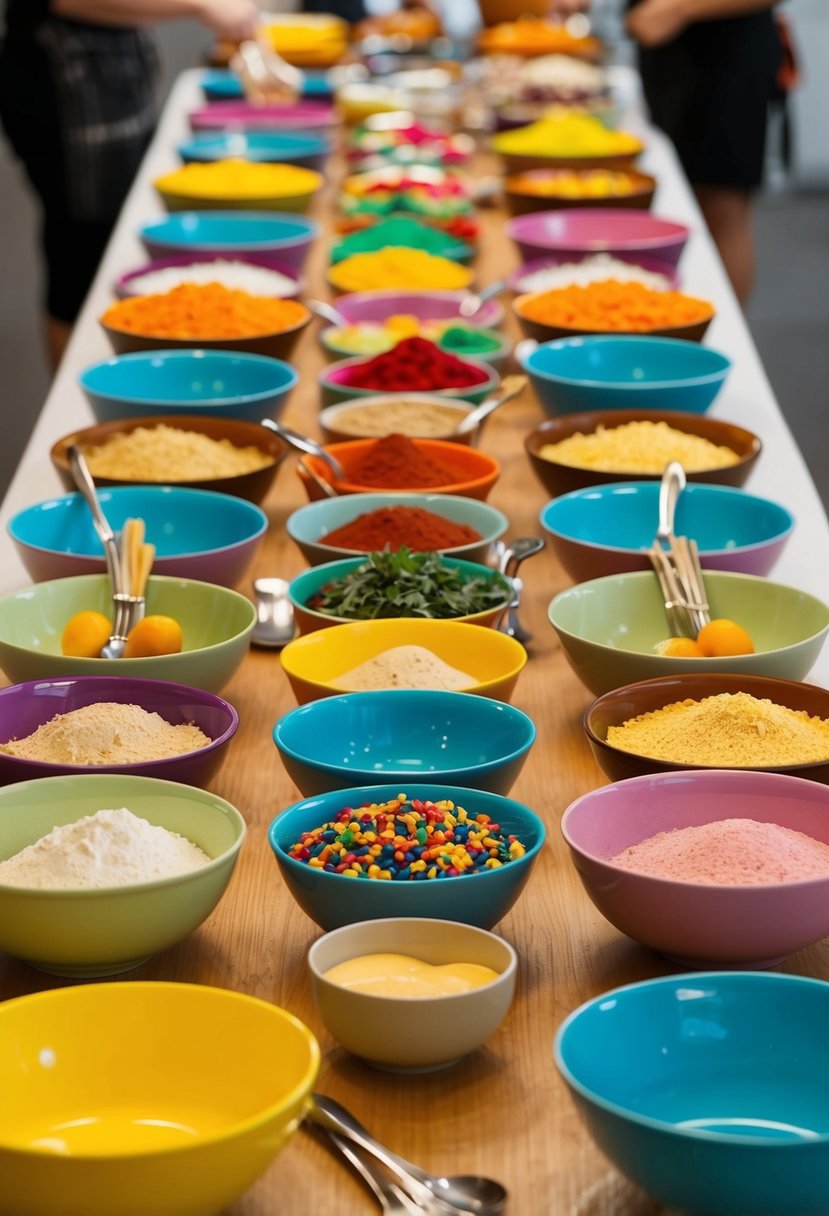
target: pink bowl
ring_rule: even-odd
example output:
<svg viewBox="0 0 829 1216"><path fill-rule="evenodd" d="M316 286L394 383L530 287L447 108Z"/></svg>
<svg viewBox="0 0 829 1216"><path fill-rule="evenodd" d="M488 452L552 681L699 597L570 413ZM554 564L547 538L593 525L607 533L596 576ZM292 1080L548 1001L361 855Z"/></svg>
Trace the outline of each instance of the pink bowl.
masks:
<svg viewBox="0 0 829 1216"><path fill-rule="evenodd" d="M535 272L567 264L580 263L595 255L595 250L577 252L549 252L544 256L526 262L510 275L507 281L509 289L517 294L522 294L525 289L520 286L522 279ZM679 288L680 278L674 265L658 257L643 253L617 253L613 255L624 263L637 266L652 273L663 275L669 282L671 289Z"/></svg>
<svg viewBox="0 0 829 1216"><path fill-rule="evenodd" d="M684 225L658 217L646 212L627 209L582 208L578 209L562 209L517 216L507 222L506 232L516 243L524 260L544 257L551 252L582 253L608 252L613 255L645 253L654 255L675 267L689 236L689 229Z"/></svg>
<svg viewBox="0 0 829 1216"><path fill-rule="evenodd" d="M297 130L308 131L325 129L335 125L339 120L337 113L332 105L322 102L303 101L293 104L274 104L257 106L243 101L229 101L215 103L192 111L189 118L192 131L237 129L254 130Z"/></svg>
<svg viewBox="0 0 829 1216"><path fill-rule="evenodd" d="M141 285L142 277L154 271L174 267L180 267L215 262L242 262L274 271L292 280L294 284L294 288L284 294L285 298L297 296L305 288L297 268L272 260L271 255L236 252L229 252L225 254L213 254L185 253L152 260L140 267L124 273L117 278L114 285L116 294L121 298L136 295L145 294Z"/></svg>
<svg viewBox="0 0 829 1216"><path fill-rule="evenodd" d="M740 770L688 770L637 777L600 788L573 802L562 817L561 829L584 888L597 909L623 933L678 962L695 967L712 962L721 967L771 966L829 934L829 877L804 881L746 886L693 883L649 877L612 864L609 858L661 831L701 825L729 818L744 818L794 829L829 845L829 787L797 777Z"/></svg>
<svg viewBox="0 0 829 1216"><path fill-rule="evenodd" d="M468 293L463 291L411 291L379 290L345 294L337 297L336 309L344 315L350 324L367 323L382 323L391 315L412 315L421 320L449 320L460 319L460 305ZM491 299L484 302L474 319L474 324L483 328L496 328L503 321L504 309L498 300Z"/></svg>

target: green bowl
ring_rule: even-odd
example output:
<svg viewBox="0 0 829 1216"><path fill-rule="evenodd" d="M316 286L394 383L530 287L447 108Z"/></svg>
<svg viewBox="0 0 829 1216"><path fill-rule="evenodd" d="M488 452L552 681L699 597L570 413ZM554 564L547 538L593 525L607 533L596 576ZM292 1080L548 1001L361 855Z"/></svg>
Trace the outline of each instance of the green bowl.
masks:
<svg viewBox="0 0 829 1216"><path fill-rule="evenodd" d="M655 573L645 571L601 578L579 584L557 595L549 605L548 616L559 637L567 660L584 684L597 695L638 681L663 676L707 672L733 672L798 680L804 679L817 660L829 630L829 608L820 599L794 588L756 576L725 572L705 571L705 584L712 618L730 618L747 629L757 650L754 654L720 658L674 658L653 653L656 644L670 636L662 595Z"/></svg>
<svg viewBox="0 0 829 1216"><path fill-rule="evenodd" d="M209 792L176 783L139 776L93 774L43 778L0 788L0 859L5 860L56 828L103 809L127 807L137 816L188 838L211 858L210 864L190 873L129 886L78 890L41 890L0 884L0 950L25 960L41 970L61 976L91 977L115 974L133 968L189 935L214 909L229 882L246 830L243 818L233 806Z"/></svg>
<svg viewBox="0 0 829 1216"><path fill-rule="evenodd" d="M107 675L167 680L217 693L230 679L246 655L256 615L253 605L241 594L218 585L163 576L152 576L147 587L147 613L171 616L182 626L185 647L181 653L154 657L111 660L65 656L60 651L61 634L70 617L83 610L95 610L111 617L110 583L107 575L84 575L39 583L0 599L0 667L11 682L75 675Z"/></svg>

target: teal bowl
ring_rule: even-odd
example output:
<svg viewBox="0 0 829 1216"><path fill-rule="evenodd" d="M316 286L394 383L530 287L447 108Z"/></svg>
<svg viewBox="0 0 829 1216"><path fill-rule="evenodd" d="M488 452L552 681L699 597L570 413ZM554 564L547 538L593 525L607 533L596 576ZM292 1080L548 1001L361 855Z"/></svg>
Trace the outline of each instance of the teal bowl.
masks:
<svg viewBox="0 0 829 1216"><path fill-rule="evenodd" d="M511 790L523 767L537 733L531 717L503 702L460 692L417 689L396 689L349 693L317 700L286 713L274 726L273 739L288 774L305 797L349 787L358 782L367 785L397 782L402 790L411 778L505 795Z"/></svg>
<svg viewBox="0 0 829 1216"><path fill-rule="evenodd" d="M211 863L186 874L124 886L64 890L23 888L0 883L0 949L54 975L88 977L116 974L137 966L188 936L214 909L230 880L246 831L243 817L231 804L209 792L172 782L143 776L83 774L26 781L0 788L0 859L5 860L59 827L102 809L128 807L136 816L188 838L208 855Z"/></svg>
<svg viewBox="0 0 829 1216"><path fill-rule="evenodd" d="M803 680L816 662L829 632L829 607L816 597L792 587L750 575L718 571L705 571L705 585L712 618L729 618L746 628L756 648L753 654L719 658L676 658L655 653L656 645L671 635L656 574L644 571L604 577L573 586L556 596L548 607L549 620L558 635L566 658L582 682L596 695L636 682L661 676L711 672L725 672Z"/></svg>
<svg viewBox="0 0 829 1216"><path fill-rule="evenodd" d="M618 1169L667 1208L704 1216L826 1216L829 1190L829 1061L824 1044L829 1014L829 984L789 974L722 971L671 976L629 985L597 996L573 1012L557 1030L554 1059L582 1117L601 1151Z"/></svg>
<svg viewBox="0 0 829 1216"><path fill-rule="evenodd" d="M420 917L450 920L489 929L499 922L519 898L544 847L545 829L542 820L525 805L494 793L412 781L404 785L371 785L309 797L285 809L270 825L269 840L285 884L303 911L326 931L359 921L397 917ZM443 880L405 881L354 880L310 866L289 856L288 850L301 834L333 819L345 806L355 808L388 801L403 792L411 799L449 800L473 814L487 814L506 833L518 836L527 849L524 856L502 866Z"/></svg>
<svg viewBox="0 0 829 1216"><path fill-rule="evenodd" d="M466 524L480 533L482 540L440 551L462 559L485 564L495 541L506 532L510 522L502 512L483 502L458 495L387 493L349 495L331 499L326 498L297 509L289 516L285 526L288 534L301 551L309 565L316 566L335 560L353 558L356 551L332 546L326 542L327 535L363 515L385 507L400 506L425 510L458 524Z"/></svg>
<svg viewBox="0 0 829 1216"><path fill-rule="evenodd" d="M12 683L66 676L103 675L159 679L217 692L230 680L247 653L257 613L249 600L233 590L199 581L152 575L146 593L146 613L172 616L182 627L185 647L181 653L152 657L123 659L79 658L60 654L61 633L72 616L81 611L92 610L111 616L111 587L107 575L82 575L39 583L0 599L0 668Z"/></svg>
<svg viewBox="0 0 829 1216"><path fill-rule="evenodd" d="M319 373L319 380L322 407L326 407L341 401L373 396L379 391L375 388L358 388L345 383L344 379L357 368L366 364L371 360L367 355L340 360L330 364ZM500 383L500 375L488 364L482 360L463 357L463 362L478 370L481 376L480 382L468 388L426 389L405 390L401 395L425 392L451 400L458 399L478 404L496 391Z"/></svg>

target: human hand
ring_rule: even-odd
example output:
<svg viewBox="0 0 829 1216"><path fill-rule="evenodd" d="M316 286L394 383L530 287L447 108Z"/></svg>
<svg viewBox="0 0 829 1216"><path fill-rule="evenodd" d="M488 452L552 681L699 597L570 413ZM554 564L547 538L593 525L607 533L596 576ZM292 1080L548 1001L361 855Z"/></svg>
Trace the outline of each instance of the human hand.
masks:
<svg viewBox="0 0 829 1216"><path fill-rule="evenodd" d="M683 31L688 22L688 17L686 0L643 0L629 12L626 22L627 32L643 47L657 47L673 40Z"/></svg>
<svg viewBox="0 0 829 1216"><path fill-rule="evenodd" d="M220 41L237 42L255 38L261 20L259 7L255 0L202 0L199 16L201 21L211 29Z"/></svg>

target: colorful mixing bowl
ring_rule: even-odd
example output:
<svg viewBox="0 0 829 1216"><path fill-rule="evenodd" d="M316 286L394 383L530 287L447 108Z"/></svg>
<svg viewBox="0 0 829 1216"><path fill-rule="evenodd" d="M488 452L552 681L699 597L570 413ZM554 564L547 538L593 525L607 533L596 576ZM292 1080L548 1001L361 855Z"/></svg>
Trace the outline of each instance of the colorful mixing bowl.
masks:
<svg viewBox="0 0 829 1216"><path fill-rule="evenodd" d="M659 515L659 482L629 481L588 488L555 498L542 509L539 519L551 538L551 546L567 572L577 582L635 570L651 570L648 552L653 542ZM783 505L729 487L700 484L686 486L678 500L675 533L696 540L702 568L766 576L779 558L794 527L794 518Z"/></svg>
<svg viewBox="0 0 829 1216"><path fill-rule="evenodd" d="M567 169L551 168L542 166L505 178L504 195L508 210L513 216L557 208L624 208L646 210L651 206L656 188L656 178L627 168L622 170L584 169L579 167Z"/></svg>
<svg viewBox="0 0 829 1216"><path fill-rule="evenodd" d="M270 825L269 840L283 879L300 908L326 931L359 921L397 917L421 917L450 920L490 929L503 918L520 896L545 843L545 829L542 820L525 805L493 793L412 780L402 790L399 784L365 786L344 791L337 790L305 799L286 808ZM483 813L500 826L502 833L516 836L526 847L525 855L497 868L483 869L441 881L367 880L358 882L292 858L288 851L302 834L332 820L344 807L360 807L397 798L400 793L419 800L449 800L476 816Z"/></svg>
<svg viewBox="0 0 829 1216"><path fill-rule="evenodd" d="M556 210L515 217L507 223L506 232L515 242L524 261L542 257L551 252L583 254L605 251L613 255L640 253L656 256L675 267L689 236L689 229L684 225L643 212L627 209L584 208Z"/></svg>
<svg viewBox="0 0 829 1216"><path fill-rule="evenodd" d="M572 1013L560 1027L555 1040L555 1061L593 1138L609 1160L662 1206L712 1216L818 1216L825 1212L829 1183L829 1131L825 1095L829 1079L824 1042L829 1006L829 987L823 982L792 975L740 972L706 972L645 981L600 994Z"/></svg>
<svg viewBox="0 0 829 1216"><path fill-rule="evenodd" d="M0 789L0 857L7 860L49 834L54 828L69 825L100 810L124 807L149 823L185 837L206 854L210 862L182 874L123 885L65 888L39 888L0 883L0 949L50 974L88 978L115 974L137 967L153 955L183 940L209 916L227 887L246 833L244 819L231 804L206 791L148 776L95 774L50 777L7 785ZM3 1137L0 1129L0 1176L3 1180ZM3 1186L4 1204L9 1194Z"/></svg>
<svg viewBox="0 0 829 1216"><path fill-rule="evenodd" d="M206 131L267 131L324 132L336 125L339 120L336 110L328 102L305 100L289 103L278 103L254 104L246 100L230 100L210 104L192 111L189 116L190 127L194 133Z"/></svg>
<svg viewBox="0 0 829 1216"><path fill-rule="evenodd" d="M424 410L433 419L428 428L434 430L433 407L440 406L444 433L428 436L458 444L476 445L480 439L485 421L466 430L446 431L449 425L460 426L466 417L475 407L471 402L455 399L450 401L436 394L407 393L403 394L376 394L354 400L350 399L327 407L320 411L318 422L325 443L349 442L359 438L377 438L389 433L403 434L411 438L421 437L416 433L425 429L423 425ZM356 409L364 419L367 410L370 421L366 429L372 433L357 435L345 429L349 418L353 421Z"/></svg>
<svg viewBox="0 0 829 1216"><path fill-rule="evenodd" d="M42 1216L147 1216L150 1195L153 1216L192 1216L229 1208L266 1168L291 1137L304 1115L319 1066L319 1048L312 1034L299 1020L277 1006L241 993L201 985L136 981L67 987L5 1001L0 1008L0 1078L9 1107L0 1125L0 1184L7 1213Z"/></svg>
<svg viewBox="0 0 829 1216"><path fill-rule="evenodd" d="M299 165L319 171L323 169L331 150L330 140L324 134L300 133L286 131L230 131L213 134L202 134L177 145L178 154L184 163L207 163L234 157L257 163L285 163Z"/></svg>
<svg viewBox="0 0 829 1216"><path fill-rule="evenodd" d="M650 409L705 413L721 390L733 363L726 355L707 347L677 338L648 335L598 335L565 337L539 343L532 339L519 343L515 351L516 361L529 376L542 407L552 416L589 410Z"/></svg>
<svg viewBox="0 0 829 1216"><path fill-rule="evenodd" d="M622 324L614 325L616 318L608 309L602 314L601 323L574 325L553 324L535 318L531 315L539 298L548 292L519 294L513 301L513 309L523 333L530 339L543 343L558 339L577 338L612 331L620 335L642 336L641 331L646 329L644 336L668 338L690 342L701 342L715 314L714 306L706 301L698 300L694 308L695 314L701 314L693 321L680 324L665 324L647 327L638 316L627 331ZM624 286L615 290L624 290Z"/></svg>
<svg viewBox="0 0 829 1216"><path fill-rule="evenodd" d="M164 258L172 254L189 253L224 256L234 256L241 253L254 253L297 270L302 268L314 241L322 230L317 222L301 215L260 212L244 212L196 211L176 214L144 224L137 233L151 258Z"/></svg>
<svg viewBox="0 0 829 1216"><path fill-rule="evenodd" d="M509 290L516 294L540 289L527 281L530 276L545 270L567 266L576 266L595 257L597 252L587 249L578 252L568 251L547 251L545 255L527 261L509 275L507 282ZM674 265L659 257L645 253L630 253L617 251L612 255L613 259L642 269L665 280L664 287L676 289L680 284L680 277Z"/></svg>
<svg viewBox="0 0 829 1216"><path fill-rule="evenodd" d="M656 835L735 819L776 826L800 833L829 847L829 788L793 777L746 771L691 771L639 777L600 788L574 801L565 813L560 826L583 886L597 909L624 934L683 965L771 967L829 934L829 865L825 876L798 881L722 883L684 880L678 870L675 877L655 877L616 863L613 859ZM770 870L776 859L768 857Z"/></svg>
<svg viewBox="0 0 829 1216"><path fill-rule="evenodd" d="M358 387L350 381L356 372L370 362L372 357L361 356L335 361L318 374L323 407L345 400L377 395L378 388ZM413 387L400 392L407 394L411 392L425 392L449 399L457 399L478 404L496 391L500 383L500 376L490 365L479 358L463 358L463 363L473 370L479 377L474 384L460 388Z"/></svg>
<svg viewBox="0 0 829 1216"><path fill-rule="evenodd" d="M500 466L495 458L465 445L439 440L418 440L412 440L422 453L458 471L458 480L441 487L427 487L426 492L464 496L485 501L499 477ZM305 462L317 475L336 486L337 494L344 495L377 492L377 487L367 486L348 480L348 469L377 441L367 439L329 445L325 448L344 465L346 480L333 484L330 466L317 456L306 457ZM310 500L317 501L325 494L318 484L298 468L298 473Z"/></svg>
<svg viewBox="0 0 829 1216"><path fill-rule="evenodd" d="M336 308L351 325L363 322L382 324L390 315L412 315L422 321L442 320L463 321L460 307L469 294L464 291L404 291L380 290L345 294L337 297ZM483 328L497 328L504 319L504 308L497 299L485 300L475 315L475 323Z"/></svg>
<svg viewBox="0 0 829 1216"><path fill-rule="evenodd" d="M429 650L444 662L470 674L475 680L465 691L506 702L510 701L519 676L527 661L527 653L519 642L496 629L480 630L479 626L452 620L405 618L350 622L333 629L320 629L292 641L280 652L281 663L300 706L321 697L340 696L344 690L334 683L348 671L396 646L417 646Z"/></svg>
<svg viewBox="0 0 829 1216"><path fill-rule="evenodd" d="M274 262L272 256L267 254L234 252L223 255L204 253L180 253L156 259L120 275L115 281L115 291L119 298L148 294L145 285L145 277L161 270L173 269L180 270L183 277L188 267L196 265L208 265L214 268L215 281L231 286L223 272L223 268L228 262L243 263L268 270L279 276L283 281L278 291L272 293L282 298L294 298L304 290L304 281L300 278L297 268ZM260 287L259 294L265 294Z"/></svg>
<svg viewBox="0 0 829 1216"><path fill-rule="evenodd" d="M140 352L154 352L170 350L189 351L195 347L206 350L243 352L280 360L287 358L291 353L302 331L310 322L312 314L306 306L298 302L292 302L294 309L299 311L298 319L271 331L239 337L227 337L173 338L166 335L122 329L98 319L117 356Z"/></svg>

